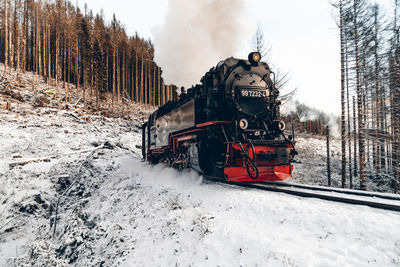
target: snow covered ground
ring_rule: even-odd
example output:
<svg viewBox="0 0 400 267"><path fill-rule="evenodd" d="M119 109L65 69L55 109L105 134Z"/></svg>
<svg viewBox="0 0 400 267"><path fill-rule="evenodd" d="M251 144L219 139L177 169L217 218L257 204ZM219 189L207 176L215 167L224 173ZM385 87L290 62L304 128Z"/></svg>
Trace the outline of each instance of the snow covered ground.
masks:
<svg viewBox="0 0 400 267"><path fill-rule="evenodd" d="M128 154L136 153L140 151L135 145L140 143L140 139L138 123L119 120L113 120L91 117L91 123L87 123L69 112L43 108L35 109L35 114L26 114L22 117L18 110L11 112L1 111L0 116L0 175L0 265L4 265L9 255L18 255L24 252L23 246L27 243L36 239L38 234L49 234L53 223L56 204L60 195L72 184L67 197L68 206L74 204L76 198L80 200L91 196L94 187L98 187L101 181L100 177L111 175L117 167L113 162L114 158ZM65 199L61 198L60 205L60 211L64 209L63 203ZM60 214L60 221L64 217Z"/></svg>
<svg viewBox="0 0 400 267"><path fill-rule="evenodd" d="M34 265L39 266L64 266L70 264L77 266L328 266L400 266L400 214L366 207L343 204L217 184L205 181L197 174L191 171L179 172L161 165L150 166L140 160L140 111L134 112L135 120L110 119L99 116L80 117L72 110L66 111L50 107L34 108L28 101L23 103L13 102L13 110L0 110L0 266ZM324 141L303 136L297 139L301 160L315 163L321 161ZM324 169L302 165L296 169L294 182L307 182L310 176L316 184L323 184ZM7 99L0 94L1 105ZM333 154L340 150L333 147Z"/></svg>
<svg viewBox="0 0 400 267"><path fill-rule="evenodd" d="M294 168L293 179L287 182L327 186L328 185L327 170L326 139L320 136L314 136L304 133L298 133L296 139L296 149L299 154L294 159L299 163L294 163ZM367 162L367 177L366 179L368 191L383 192L393 193L393 183L390 175L378 175L369 162ZM331 186L336 187L342 187L341 166L341 144L340 139L334 138L330 138L330 151L331 157L330 161L331 165ZM360 189L360 182L359 177L353 175L353 189ZM350 188L348 165L346 167L346 188ZM353 167L354 162L352 162Z"/></svg>
<svg viewBox="0 0 400 267"><path fill-rule="evenodd" d="M326 144L326 139L310 135L305 133L300 133L296 138L296 149L299 153L295 159L300 164L295 164L292 182L297 183L320 185L328 185L327 175ZM332 186L339 187L341 186L341 177L340 173L341 167L341 157L340 150L341 152L340 141L334 138L330 140L331 162L331 166L332 174L331 172Z"/></svg>

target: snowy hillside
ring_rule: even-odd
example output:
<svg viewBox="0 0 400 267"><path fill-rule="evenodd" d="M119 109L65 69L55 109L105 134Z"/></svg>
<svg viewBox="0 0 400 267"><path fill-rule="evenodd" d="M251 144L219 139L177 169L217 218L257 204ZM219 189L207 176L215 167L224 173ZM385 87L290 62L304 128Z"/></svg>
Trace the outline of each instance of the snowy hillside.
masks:
<svg viewBox="0 0 400 267"><path fill-rule="evenodd" d="M299 183L321 185L327 185L328 183L327 179L326 140L320 137L313 136L303 133L296 137L296 149L299 153L295 159L300 164L295 164L293 176L293 180L290 182ZM332 139L330 143L332 178L332 186L340 187L341 183L340 166L340 151L341 147L338 139Z"/></svg>
<svg viewBox="0 0 400 267"><path fill-rule="evenodd" d="M96 115L81 116L73 110L63 110L52 107L34 107L28 96L34 97L29 90L19 89L25 100L19 102L0 91L0 103L12 101L12 110L0 109L0 266L34 265L39 266L64 266L70 264L77 266L330 266L400 266L400 214L366 207L334 203L321 200L300 198L283 194L246 189L203 181L202 177L191 171L179 172L161 165L150 166L140 160L140 133L141 117L146 114L138 108L132 115L134 120L112 119ZM309 162L321 162L323 141L303 137L297 139L301 160ZM319 184L324 174L323 167L313 168L302 165L296 169L295 182L314 180Z"/></svg>

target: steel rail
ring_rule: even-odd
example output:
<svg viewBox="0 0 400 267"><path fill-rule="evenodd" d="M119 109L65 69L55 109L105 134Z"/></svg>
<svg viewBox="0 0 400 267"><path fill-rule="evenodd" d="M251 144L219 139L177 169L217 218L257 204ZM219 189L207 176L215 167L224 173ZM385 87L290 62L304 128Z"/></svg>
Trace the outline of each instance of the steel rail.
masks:
<svg viewBox="0 0 400 267"><path fill-rule="evenodd" d="M304 191L304 188L290 188L287 186L279 186L275 184L262 183L258 182L246 183L242 183L222 181L220 177L215 177L205 176L208 180L219 183L224 184L234 185L240 187L255 189L266 191L279 192L302 197L313 198L342 203L357 205L361 205L379 209L400 212L400 204L400 200L396 199L396 201L399 201L398 204L387 203L379 202L371 200L360 199L348 197L333 195L326 194L314 192ZM311 189L307 188L306 190L315 191L324 191L319 189ZM343 193L341 192L334 192L337 193ZM362 196L365 197L371 197L369 196ZM351 193L347 193L348 196Z"/></svg>
<svg viewBox="0 0 400 267"><path fill-rule="evenodd" d="M296 184L281 182L259 182L263 184L282 186L287 187L306 189L322 191L329 192L343 193L344 194L361 196L370 197L374 197L384 199L392 200L396 200L400 201L400 195L389 195L385 193L371 192L363 191L359 191L351 189L342 188L326 187L314 185L310 185Z"/></svg>

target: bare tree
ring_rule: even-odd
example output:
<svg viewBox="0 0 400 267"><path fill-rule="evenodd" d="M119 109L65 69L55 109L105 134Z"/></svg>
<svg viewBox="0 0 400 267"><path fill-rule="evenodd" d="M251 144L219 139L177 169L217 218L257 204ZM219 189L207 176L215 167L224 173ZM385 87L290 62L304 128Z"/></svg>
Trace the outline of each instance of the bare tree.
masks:
<svg viewBox="0 0 400 267"><path fill-rule="evenodd" d="M365 149L364 145L365 145L364 137L362 131L364 128L363 111L362 98L363 98L361 90L360 75L360 71L359 46L359 38L358 17L360 10L360 0L353 0L353 7L354 31L355 53L355 61L356 67L355 65L356 78L357 98L358 120L358 129L359 161L360 183L360 187L362 190L366 190L366 181L365 158Z"/></svg>
<svg viewBox="0 0 400 267"><path fill-rule="evenodd" d="M253 51L258 52L259 52L262 58L266 61L268 60L271 51L271 47L270 45L265 43L264 32L262 27L261 22L257 22L257 26L256 31L252 38L252 47Z"/></svg>
<svg viewBox="0 0 400 267"><path fill-rule="evenodd" d="M8 61L8 56L9 50L8 45L9 47L8 32L8 8L7 6L8 0L5 0L4 9L4 17L3 22L4 20L5 34L5 46L4 44L5 50L5 71L3 72L7 73Z"/></svg>
<svg viewBox="0 0 400 267"><path fill-rule="evenodd" d="M342 187L345 188L346 178L346 136L345 132L346 128L345 123L345 50L344 31L343 27L344 27L343 1L341 0L339 2L339 6L340 26L339 24L340 32L340 39L341 61L341 132L342 164L341 176L342 178Z"/></svg>

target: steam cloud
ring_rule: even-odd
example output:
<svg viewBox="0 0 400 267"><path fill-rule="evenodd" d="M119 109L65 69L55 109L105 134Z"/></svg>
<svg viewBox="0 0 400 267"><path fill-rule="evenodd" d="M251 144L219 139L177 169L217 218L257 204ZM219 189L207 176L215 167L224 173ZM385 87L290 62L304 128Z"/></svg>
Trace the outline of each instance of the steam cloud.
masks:
<svg viewBox="0 0 400 267"><path fill-rule="evenodd" d="M199 82L204 73L217 64L219 61L232 56L238 56L243 47L250 38L253 29L250 18L246 16L246 7L250 2L243 0L169 0L167 14L165 24L159 27L155 27L152 31L154 37L155 53L155 60L164 69L163 76L167 84L171 83L188 87Z"/></svg>
<svg viewBox="0 0 400 267"><path fill-rule="evenodd" d="M294 102L291 101L281 106L281 115L286 116L294 115L298 115L301 122L322 120L329 126L330 130L330 134L332 137L339 138L340 136L340 127L338 123L338 116L333 115L317 109L307 106L296 101Z"/></svg>

